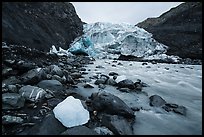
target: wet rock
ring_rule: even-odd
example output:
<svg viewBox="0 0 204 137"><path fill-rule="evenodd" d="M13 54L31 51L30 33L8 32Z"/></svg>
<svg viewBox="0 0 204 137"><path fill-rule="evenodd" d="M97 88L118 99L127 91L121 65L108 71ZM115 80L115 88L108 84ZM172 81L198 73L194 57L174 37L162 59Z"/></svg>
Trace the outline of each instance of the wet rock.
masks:
<svg viewBox="0 0 204 137"><path fill-rule="evenodd" d="M123 92L127 92L127 93L131 91L129 88L119 88L117 89Z"/></svg>
<svg viewBox="0 0 204 137"><path fill-rule="evenodd" d="M60 134L63 135L98 135L95 131L85 126L76 126L71 128L70 128L65 131L62 133Z"/></svg>
<svg viewBox="0 0 204 137"><path fill-rule="evenodd" d="M45 71L41 68L36 68L38 69L33 69L29 71L26 73L25 73L21 76L22 82L22 83L27 84L33 85L36 84L43 79L45 79L46 75Z"/></svg>
<svg viewBox="0 0 204 137"><path fill-rule="evenodd" d="M117 77L118 73L114 72L110 72L109 75L109 76L113 76L116 75Z"/></svg>
<svg viewBox="0 0 204 137"><path fill-rule="evenodd" d="M2 118L2 124L19 124L23 123L23 119L21 117L6 115L5 114Z"/></svg>
<svg viewBox="0 0 204 137"><path fill-rule="evenodd" d="M48 89L53 91L57 91L55 92L62 90L63 88L63 86L59 81L55 80L44 80L40 81L37 85L39 87L44 89Z"/></svg>
<svg viewBox="0 0 204 137"><path fill-rule="evenodd" d="M40 122L35 125L26 132L26 131L23 133L21 134L26 135L58 135L66 130L67 128L65 127L55 118L53 113L51 113L47 115L42 121L43 122Z"/></svg>
<svg viewBox="0 0 204 137"><path fill-rule="evenodd" d="M116 67L115 63L114 65L113 63L112 67Z"/></svg>
<svg viewBox="0 0 204 137"><path fill-rule="evenodd" d="M178 106L177 108L173 108L173 111L176 113L186 116L186 111L187 111L186 107L182 106Z"/></svg>
<svg viewBox="0 0 204 137"><path fill-rule="evenodd" d="M135 86L132 80L126 79L124 80L123 80L118 83L117 84L118 87L121 88L125 88L134 89L135 87Z"/></svg>
<svg viewBox="0 0 204 137"><path fill-rule="evenodd" d="M9 78L2 81L2 85L7 85L18 84L22 82L14 76L13 76L9 77Z"/></svg>
<svg viewBox="0 0 204 137"><path fill-rule="evenodd" d="M50 74L55 75L57 75L61 77L63 76L63 71L56 65L50 65L48 68Z"/></svg>
<svg viewBox="0 0 204 137"><path fill-rule="evenodd" d="M56 107L59 103L63 101L64 100L56 98L52 98L47 101L49 108L50 106L53 110L55 106Z"/></svg>
<svg viewBox="0 0 204 137"><path fill-rule="evenodd" d="M66 82L70 84L74 84L74 81L72 77L68 74L65 75L66 79Z"/></svg>
<svg viewBox="0 0 204 137"><path fill-rule="evenodd" d="M151 68L151 66L147 66L146 68Z"/></svg>
<svg viewBox="0 0 204 137"><path fill-rule="evenodd" d="M157 107L159 107L165 104L166 102L163 98L157 95L153 95L149 97L150 102L150 106Z"/></svg>
<svg viewBox="0 0 204 137"><path fill-rule="evenodd" d="M111 131L107 128L103 126L102 127L98 127L94 128L94 131L98 133L100 135L114 135L112 131Z"/></svg>
<svg viewBox="0 0 204 137"><path fill-rule="evenodd" d="M107 127L116 135L133 135L133 131L132 128L131 123L127 121L124 117L115 115L109 115L105 114L104 116L103 114L101 121L102 125L106 126Z"/></svg>
<svg viewBox="0 0 204 137"><path fill-rule="evenodd" d="M97 68L105 68L103 66L99 65L97 66L95 67Z"/></svg>
<svg viewBox="0 0 204 137"><path fill-rule="evenodd" d="M93 88L95 87L90 84L86 84L85 83L84 88Z"/></svg>
<svg viewBox="0 0 204 137"><path fill-rule="evenodd" d="M121 100L121 99L114 95L109 93L104 92L100 93L99 92L97 93L91 93L93 94L89 97L90 99L92 110L97 110L95 111L103 112L114 115L114 114L119 115L130 118L134 118L135 117L134 113L126 104L126 103Z"/></svg>
<svg viewBox="0 0 204 137"><path fill-rule="evenodd" d="M82 74L78 72L75 72L70 74L73 79L83 78Z"/></svg>
<svg viewBox="0 0 204 137"><path fill-rule="evenodd" d="M178 105L177 104L167 103L164 105L167 106L171 108L178 108Z"/></svg>
<svg viewBox="0 0 204 137"><path fill-rule="evenodd" d="M115 79L109 78L106 83L106 84L114 86L118 83L114 80Z"/></svg>
<svg viewBox="0 0 204 137"><path fill-rule="evenodd" d="M7 66L12 67L16 61L14 60L7 59L3 61Z"/></svg>
<svg viewBox="0 0 204 137"><path fill-rule="evenodd" d="M51 80L57 80L62 83L66 83L66 79L64 75L61 79L61 77L57 75L53 75Z"/></svg>
<svg viewBox="0 0 204 137"><path fill-rule="evenodd" d="M17 92L17 88L16 85L9 85L7 86L9 91L15 93Z"/></svg>
<svg viewBox="0 0 204 137"><path fill-rule="evenodd" d="M3 77L10 76L12 71L14 70L11 68L4 68L2 71L2 75Z"/></svg>
<svg viewBox="0 0 204 137"><path fill-rule="evenodd" d="M107 79L105 78L100 78L98 79L93 83L97 85L101 84L105 84Z"/></svg>
<svg viewBox="0 0 204 137"><path fill-rule="evenodd" d="M148 65L148 63L144 62L143 61L142 65Z"/></svg>
<svg viewBox="0 0 204 137"><path fill-rule="evenodd" d="M27 100L34 102L37 102L43 99L46 93L43 89L35 86L26 85L28 86L22 86L24 87L20 88L19 93L20 94Z"/></svg>
<svg viewBox="0 0 204 137"><path fill-rule="evenodd" d="M25 99L20 95L16 93L5 93L3 94L2 95L2 109L18 109L23 107L25 102Z"/></svg>
<svg viewBox="0 0 204 137"><path fill-rule="evenodd" d="M36 64L35 63L27 62L20 60L22 61L17 62L14 66L14 68L18 70L19 71L21 72L19 73L24 73L30 70L35 68L36 66Z"/></svg>
<svg viewBox="0 0 204 137"><path fill-rule="evenodd" d="M105 89L106 86L104 84L100 84L99 83L98 88L103 89Z"/></svg>

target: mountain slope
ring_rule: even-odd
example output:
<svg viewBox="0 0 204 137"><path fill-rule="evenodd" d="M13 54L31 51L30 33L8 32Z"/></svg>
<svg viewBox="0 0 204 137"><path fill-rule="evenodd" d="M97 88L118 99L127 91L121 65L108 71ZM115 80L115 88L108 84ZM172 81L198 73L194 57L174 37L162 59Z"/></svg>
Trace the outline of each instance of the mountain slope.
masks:
<svg viewBox="0 0 204 137"><path fill-rule="evenodd" d="M7 43L25 45L23 46L34 48L45 51L49 51L52 45L59 47L68 48L69 44L77 37L81 35L83 31L83 24L81 20L76 13L74 7L71 3L65 2L2 2L2 41L5 41Z"/></svg>
<svg viewBox="0 0 204 137"><path fill-rule="evenodd" d="M149 18L146 20L137 24L136 26L143 28L149 32L153 34L153 38L162 43L168 46L167 54L171 55L175 55L179 56L183 58L200 59L202 58L202 3L198 2L185 2L187 3L183 3L176 7L161 15L160 17L156 18Z"/></svg>

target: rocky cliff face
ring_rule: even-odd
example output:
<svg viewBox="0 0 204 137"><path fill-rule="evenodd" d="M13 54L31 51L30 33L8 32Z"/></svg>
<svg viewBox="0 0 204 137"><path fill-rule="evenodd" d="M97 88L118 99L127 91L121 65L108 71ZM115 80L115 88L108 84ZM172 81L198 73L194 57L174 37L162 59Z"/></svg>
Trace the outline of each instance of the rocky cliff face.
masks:
<svg viewBox="0 0 204 137"><path fill-rule="evenodd" d="M70 3L66 2L2 2L2 41L13 44L18 44L23 45L27 47L34 48L45 51L49 51L52 45L66 49L68 48L70 43L77 37L83 33L83 24L81 20L76 13L74 6Z"/></svg>
<svg viewBox="0 0 204 137"><path fill-rule="evenodd" d="M137 26L143 28L149 32L151 32L156 40L168 46L169 48L167 52L167 54L171 55L175 55L179 56L183 58L200 59L202 58L202 3L200 2L185 2L187 3L183 3L176 7L161 15L160 17L156 18L149 18L146 20L137 24Z"/></svg>

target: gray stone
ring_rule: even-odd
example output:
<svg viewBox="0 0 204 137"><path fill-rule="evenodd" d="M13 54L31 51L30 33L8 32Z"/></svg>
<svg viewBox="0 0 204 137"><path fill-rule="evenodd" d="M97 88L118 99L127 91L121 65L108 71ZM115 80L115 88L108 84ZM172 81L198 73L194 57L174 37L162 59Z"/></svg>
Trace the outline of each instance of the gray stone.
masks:
<svg viewBox="0 0 204 137"><path fill-rule="evenodd" d="M61 124L62 123L58 121L55 117L53 113L51 113L47 115L42 121L43 122L38 123L32 127L32 128L27 131L21 134L28 135L58 135L66 130L67 128Z"/></svg>
<svg viewBox="0 0 204 137"><path fill-rule="evenodd" d="M14 76L13 76L9 77L9 78L2 81L2 85L7 85L18 84L22 82Z"/></svg>
<svg viewBox="0 0 204 137"><path fill-rule="evenodd" d="M61 135L98 135L95 131L85 126L76 126L71 128L70 128L63 132Z"/></svg>
<svg viewBox="0 0 204 137"><path fill-rule="evenodd" d="M37 85L39 87L44 89L48 89L53 91L57 91L56 92L63 89L63 86L59 81L55 80L44 80L40 81Z"/></svg>
<svg viewBox="0 0 204 137"><path fill-rule="evenodd" d="M75 72L70 74L73 79L83 78L82 74L78 72Z"/></svg>
<svg viewBox="0 0 204 137"><path fill-rule="evenodd" d="M115 115L108 115L106 114L102 116L101 123L105 126L109 128L115 135L133 135L133 130L131 129L133 129L130 122L127 121L124 117Z"/></svg>
<svg viewBox="0 0 204 137"><path fill-rule="evenodd" d="M110 76L118 75L118 73L114 72L110 72L109 75Z"/></svg>
<svg viewBox="0 0 204 137"><path fill-rule="evenodd" d="M44 70L41 68L36 68L38 69L33 69L29 71L28 72L23 74L21 77L23 83L25 84L29 84L33 85L36 84L43 79L45 79L46 75Z"/></svg>
<svg viewBox="0 0 204 137"><path fill-rule="evenodd" d="M187 111L186 107L182 106L178 106L177 108L173 108L173 111L176 113L186 116L186 111Z"/></svg>
<svg viewBox="0 0 204 137"><path fill-rule="evenodd" d="M25 99L20 95L16 93L5 93L3 94L2 95L2 109L18 109L23 107L25 102Z"/></svg>
<svg viewBox="0 0 204 137"><path fill-rule="evenodd" d="M94 86L90 84L86 84L85 83L84 88L94 88Z"/></svg>
<svg viewBox="0 0 204 137"><path fill-rule="evenodd" d="M8 115L4 115L2 118L2 124L19 124L23 123L23 119L20 117L12 116Z"/></svg>
<svg viewBox="0 0 204 137"><path fill-rule="evenodd" d="M63 76L63 71L56 65L50 65L48 68L50 74L55 75L57 75L61 77Z"/></svg>
<svg viewBox="0 0 204 137"><path fill-rule="evenodd" d="M149 97L150 102L150 106L159 107L165 104L166 102L163 98L157 95L153 95Z"/></svg>
<svg viewBox="0 0 204 137"><path fill-rule="evenodd" d="M11 93L12 92L16 93L17 92L17 88L16 85L8 85L8 89Z"/></svg>
<svg viewBox="0 0 204 137"><path fill-rule="evenodd" d="M134 89L135 87L135 86L132 80L126 79L124 80L123 80L117 83L117 86L120 88L125 88Z"/></svg>
<svg viewBox="0 0 204 137"><path fill-rule="evenodd" d="M46 91L45 91L41 88L34 86L26 85L28 86L22 86L24 87L20 88L19 93L20 94L27 100L34 102L37 102L41 100L45 97Z"/></svg>
<svg viewBox="0 0 204 137"><path fill-rule="evenodd" d="M106 83L106 84L114 86L118 83L114 80L115 79L109 78Z"/></svg>
<svg viewBox="0 0 204 137"><path fill-rule="evenodd" d="M103 126L102 127L98 127L94 128L94 132L95 131L100 135L114 135L112 131L111 131L107 128Z"/></svg>
<svg viewBox="0 0 204 137"><path fill-rule="evenodd" d="M135 118L134 112L132 110L129 106L119 98L116 96L112 94L105 92L99 93L99 92L97 93L91 93L93 94L89 97L91 104L92 110L95 110L101 112L106 112L104 113L115 115L115 114L123 116L129 118Z"/></svg>

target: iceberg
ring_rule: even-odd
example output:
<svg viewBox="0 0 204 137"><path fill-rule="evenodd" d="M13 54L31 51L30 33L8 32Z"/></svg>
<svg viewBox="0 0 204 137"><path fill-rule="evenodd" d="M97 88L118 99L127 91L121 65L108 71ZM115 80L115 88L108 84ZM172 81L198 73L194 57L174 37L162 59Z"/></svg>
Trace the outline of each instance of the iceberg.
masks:
<svg viewBox="0 0 204 137"><path fill-rule="evenodd" d="M84 108L80 100L78 99L76 99L72 96L70 96L56 106L53 110L56 119L57 118L64 126L68 127L72 127L85 124L86 123L87 123L90 118L89 111Z"/></svg>

